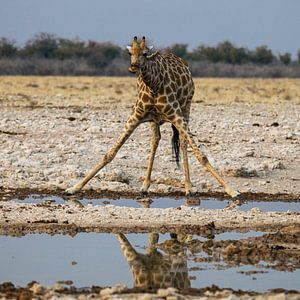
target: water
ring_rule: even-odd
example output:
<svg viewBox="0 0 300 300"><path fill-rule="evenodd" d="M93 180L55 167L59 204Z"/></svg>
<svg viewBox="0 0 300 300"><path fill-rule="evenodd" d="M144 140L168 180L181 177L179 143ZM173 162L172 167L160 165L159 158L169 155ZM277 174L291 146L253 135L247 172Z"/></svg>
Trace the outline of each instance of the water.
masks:
<svg viewBox="0 0 300 300"><path fill-rule="evenodd" d="M119 283L125 284L129 287L133 287L133 276L122 252L116 236L112 234L86 233L80 233L74 237L59 235L50 236L46 234L37 234L27 235L21 238L0 236L0 282L10 281L17 285L24 286L29 282L35 280L45 285L52 285L61 280L72 280L75 286L82 287L95 285L102 286L109 286ZM187 245L184 249L191 285L194 289L214 285L236 289L259 291L266 291L273 288L299 289L300 272L298 268L293 272L287 272L275 270L262 260L258 265L230 264L222 260L216 259L209 261L199 261L198 257L208 257L203 251L191 252ZM145 253L148 241L148 234L125 234L129 241L138 252ZM160 235L159 244L170 239L170 234ZM242 274L247 271L264 272L248 275ZM229 236L219 235L218 240L225 240ZM240 234L239 238L247 238L248 234ZM198 237L194 235L193 239L197 241ZM167 255L163 251L159 250L162 254Z"/></svg>
<svg viewBox="0 0 300 300"><path fill-rule="evenodd" d="M133 275L121 250L118 239L114 234L92 233L81 233L73 237L62 235L32 234L20 238L0 236L0 282L10 281L19 286L24 286L31 281L37 281L44 285L53 285L58 281L71 280L75 286L82 287L95 285L102 286L110 286L121 283L133 288L134 280ZM211 248L212 253L201 248L203 243L207 241L204 237L192 236L193 243L183 243L184 255L174 255L181 258L186 256L185 263L192 288L200 288L209 286L213 284L223 288L250 290L261 292L274 288L299 289L300 268L298 264L289 269L293 272L282 271L288 269L281 266L290 265L296 256L280 256L280 268L276 268L276 253L271 261L262 254L259 262L252 258L243 257L239 260L222 257L222 250ZM174 207L186 205L209 209L224 209L231 201L206 198L197 199L187 202L186 198L178 198L164 197L162 198L152 198L151 207L161 208ZM245 211L257 207L263 211L300 211L300 202L267 201L249 201L236 208ZM96 205L112 205L141 208L141 204L137 200L124 198L116 199L100 198L102 199L78 199L83 206L89 203ZM233 232L227 232L216 235L213 241L222 245L228 240L238 241L249 238L262 238L265 233L253 230L245 233ZM55 196L31 195L23 199L15 199L14 201L29 203L41 203L46 202L60 204L74 203L74 201ZM139 253L145 253L148 242L148 234L125 234L129 241ZM170 234L160 234L159 243L170 240ZM170 257L162 249L158 249L166 257ZM189 246L194 244L199 247L193 248ZM275 253L271 253L270 258Z"/></svg>
<svg viewBox="0 0 300 300"><path fill-rule="evenodd" d="M205 209L221 209L225 208L229 203L230 205L230 200L221 200L213 198L207 198L195 199L195 201L187 202L187 198L153 197L151 205L152 208L161 208L178 207L182 205L196 206ZM249 201L244 203L237 208L243 211L246 211L256 207L264 211L273 211L277 212L290 211L300 212L300 200L297 202L273 201ZM94 205L105 205L107 204L119 206L140 208L141 204L137 200L124 198L116 199L101 198L101 199L84 199L79 199L81 204L86 205L90 203ZM31 195L21 200L17 199L15 200L25 203L41 203L46 201L50 201L57 204L64 204L69 202L60 197L54 196Z"/></svg>

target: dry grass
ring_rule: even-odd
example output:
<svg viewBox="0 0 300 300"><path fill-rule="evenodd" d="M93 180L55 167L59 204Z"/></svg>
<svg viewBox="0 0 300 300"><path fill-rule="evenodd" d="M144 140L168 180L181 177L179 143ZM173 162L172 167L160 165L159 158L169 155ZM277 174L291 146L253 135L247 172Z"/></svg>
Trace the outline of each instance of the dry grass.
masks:
<svg viewBox="0 0 300 300"><path fill-rule="evenodd" d="M0 79L0 105L6 106L87 106L98 107L105 110L115 109L124 107L128 108L133 105L137 96L136 87L136 78L120 77L49 77L29 76L25 77L19 76L2 76ZM292 101L300 104L300 79L240 79L206 78L195 78L196 92L193 102L198 103L204 102L209 103L241 102L254 103L252 102L273 103Z"/></svg>

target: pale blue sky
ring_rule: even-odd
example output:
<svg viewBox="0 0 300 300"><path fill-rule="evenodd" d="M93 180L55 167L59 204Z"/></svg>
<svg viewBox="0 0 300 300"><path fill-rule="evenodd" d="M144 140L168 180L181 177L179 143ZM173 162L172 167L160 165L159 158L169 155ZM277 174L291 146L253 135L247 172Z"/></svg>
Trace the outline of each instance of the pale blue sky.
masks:
<svg viewBox="0 0 300 300"><path fill-rule="evenodd" d="M68 38L78 37L85 40L90 39L101 41L111 41L122 46L126 45L134 35L146 35L156 46L167 46L176 42L188 43L192 49L200 44L216 45L219 41L230 40L238 46L244 46L251 48L264 44L269 46L275 53L289 51L295 56L300 47L300 0L180 0L109 0L105 1L97 0L0 0L0 37L7 37L13 39L22 44L36 33L44 31Z"/></svg>

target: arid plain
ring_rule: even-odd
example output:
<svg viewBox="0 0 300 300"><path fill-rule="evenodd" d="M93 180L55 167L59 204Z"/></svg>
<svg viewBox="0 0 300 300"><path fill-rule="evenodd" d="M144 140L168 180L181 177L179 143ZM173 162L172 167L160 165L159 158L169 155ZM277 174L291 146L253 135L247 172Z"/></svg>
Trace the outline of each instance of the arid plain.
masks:
<svg viewBox="0 0 300 300"><path fill-rule="evenodd" d="M136 78L86 77L0 77L0 102L1 108L0 131L0 160L1 186L7 188L50 189L65 189L82 177L87 170L100 160L119 135L136 99ZM195 79L196 89L191 111L190 129L199 145L217 169L235 188L244 193L288 194L298 197L300 188L300 80L282 79L200 79ZM150 147L149 124L142 124L122 148L113 162L109 165L93 180L87 185L85 189L135 192L139 190L145 173ZM184 191L183 178L183 170L178 170L172 158L171 145L171 129L167 123L161 127L162 137L155 161L151 191L167 193ZM189 152L193 190L199 192L222 192L222 190L209 173L208 174Z"/></svg>

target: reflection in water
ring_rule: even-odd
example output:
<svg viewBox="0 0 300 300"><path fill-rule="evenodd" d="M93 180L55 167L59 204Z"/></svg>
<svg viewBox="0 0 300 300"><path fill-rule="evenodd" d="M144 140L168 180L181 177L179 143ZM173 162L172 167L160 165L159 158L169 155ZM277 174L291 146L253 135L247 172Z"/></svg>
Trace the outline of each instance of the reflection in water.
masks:
<svg viewBox="0 0 300 300"><path fill-rule="evenodd" d="M191 287L190 281L188 275L187 259L183 245L178 240L176 235L171 235L171 239L164 242L165 247L164 248L167 253L163 254L157 250L157 245L159 238L159 234L155 233L149 233L149 242L146 250L146 254L142 254L136 251L124 234L120 233L116 235L121 247L123 253L130 267L134 280L134 288L152 289L172 287L180 289L185 289Z"/></svg>
<svg viewBox="0 0 300 300"><path fill-rule="evenodd" d="M157 248L159 237L159 233L149 233L148 238L148 245L146 249L146 254L138 253L130 243L124 234L120 233L116 235L123 253L128 263L134 278L134 287L138 288L151 289L174 287L180 289L185 289L191 287L190 281L188 275L187 259L183 245L179 242L176 234L170 234L171 238L163 243L164 247L163 247L165 254L162 254ZM144 198L139 201L139 204L144 208L149 208L152 203L151 198Z"/></svg>
<svg viewBox="0 0 300 300"><path fill-rule="evenodd" d="M63 235L32 234L20 238L0 236L0 271L0 283L10 281L17 285L25 286L30 281L37 281L44 285L54 285L57 280L71 280L76 287L93 285L104 286L111 286L121 282L129 287L135 286L146 289L173 286L179 288L200 288L215 285L226 288L262 291L274 288L299 289L300 263L300 228L291 226L275 233L256 236L251 236L239 234L236 240L233 232L228 236L221 235L218 239L208 239L198 236L191 236L168 234L160 234L158 244L158 234L154 233L142 234L120 234L116 235L100 233L79 233L74 237Z"/></svg>
<svg viewBox="0 0 300 300"><path fill-rule="evenodd" d="M27 235L21 238L0 236L0 269L7 272L0 272L0 282L11 281L18 285L24 285L33 280L52 285L58 280L72 280L76 286L85 286L96 285L107 286L122 282L128 286L132 285L131 272L134 278L133 283L134 287L145 289L152 289L172 287L180 289L191 288L191 281L193 289L214 285L239 289L262 291L273 288L299 289L300 263L300 226L290 226L273 233L251 232L245 233L227 232L219 235L214 239L215 228L213 223L207 225L207 234L203 236L185 236L180 233L176 235L171 233L163 235L157 233L139 234L101 234L97 233L79 234L74 237L57 235L53 236L44 235ZM176 200L169 198L141 198L138 202L131 199L110 200L112 204L132 206L155 207L176 207L181 205L196 206L212 209L224 209L227 201L206 200L195 198L180 199ZM241 210L248 210L254 207L258 207L266 211L270 210L279 211L288 209L299 212L300 203L268 202L231 202L227 209L237 206ZM92 201L75 197L60 198L54 197L45 199L29 197L23 201L52 205L52 203L65 203L69 205L84 206ZM136 248L146 247L145 254L139 253ZM104 205L101 201L98 205ZM77 264L71 264L74 260ZM127 262L130 268L129 272Z"/></svg>

